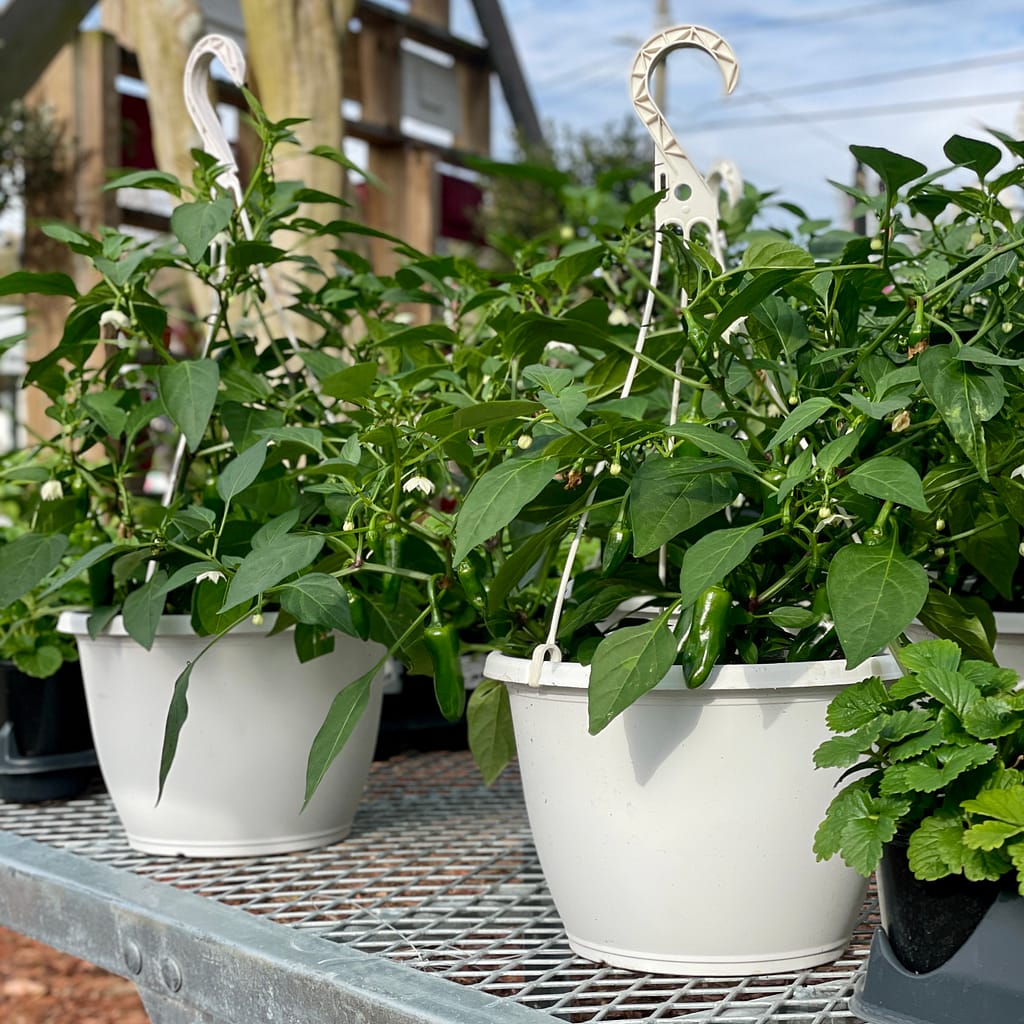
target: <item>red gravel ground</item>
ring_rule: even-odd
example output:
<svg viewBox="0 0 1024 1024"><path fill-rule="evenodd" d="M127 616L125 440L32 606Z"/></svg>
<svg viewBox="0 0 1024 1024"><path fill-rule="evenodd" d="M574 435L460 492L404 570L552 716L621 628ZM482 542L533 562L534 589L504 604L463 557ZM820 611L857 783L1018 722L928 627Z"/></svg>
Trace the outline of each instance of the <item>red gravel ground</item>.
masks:
<svg viewBox="0 0 1024 1024"><path fill-rule="evenodd" d="M87 963L25 938L13 932L0 928L0 1023L5 1024L150 1024L133 985L129 982Z"/></svg>

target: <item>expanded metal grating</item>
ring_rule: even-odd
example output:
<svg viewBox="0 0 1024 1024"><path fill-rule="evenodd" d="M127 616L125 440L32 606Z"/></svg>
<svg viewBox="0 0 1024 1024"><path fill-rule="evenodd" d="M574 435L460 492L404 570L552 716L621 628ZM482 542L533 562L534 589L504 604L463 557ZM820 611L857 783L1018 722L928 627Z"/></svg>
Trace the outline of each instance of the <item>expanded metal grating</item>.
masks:
<svg viewBox="0 0 1024 1024"><path fill-rule="evenodd" d="M591 963L572 954L541 873L531 839L518 776L511 770L490 789L483 786L468 753L414 754L375 764L351 837L339 844L311 852L241 859L165 858L131 850L107 794L100 789L74 801L37 805L0 804L0 828L267 917L286 926L315 930L316 934L495 995L505 997L568 1022L613 1021L728 1021L734 1024L859 1024L846 1005L856 976L863 967L878 909L870 896L848 951L833 965L798 973L734 979L704 979L641 974Z"/></svg>

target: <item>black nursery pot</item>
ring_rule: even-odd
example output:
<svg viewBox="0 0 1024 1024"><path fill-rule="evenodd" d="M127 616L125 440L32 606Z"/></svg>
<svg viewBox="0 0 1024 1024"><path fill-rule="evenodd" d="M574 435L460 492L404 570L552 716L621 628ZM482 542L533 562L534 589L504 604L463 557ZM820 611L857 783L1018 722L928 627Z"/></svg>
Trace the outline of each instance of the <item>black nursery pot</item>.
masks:
<svg viewBox="0 0 1024 1024"><path fill-rule="evenodd" d="M24 675L11 662L0 662L0 724L10 720L18 752L25 757L37 757L91 750L93 743L78 662L65 662L54 676L38 679Z"/></svg>
<svg viewBox="0 0 1024 1024"><path fill-rule="evenodd" d="M934 970L950 959L972 934L1003 888L999 882L972 882L959 875L933 881L921 881L913 875L908 862L908 847L906 838L898 837L886 846L877 873L881 920L892 950L906 969L915 973L926 973Z"/></svg>
<svg viewBox="0 0 1024 1024"><path fill-rule="evenodd" d="M65 663L55 675L45 679L37 679L24 675L10 662L0 662L0 799L22 802L72 798L83 792L95 776L97 765L80 671L77 663Z"/></svg>

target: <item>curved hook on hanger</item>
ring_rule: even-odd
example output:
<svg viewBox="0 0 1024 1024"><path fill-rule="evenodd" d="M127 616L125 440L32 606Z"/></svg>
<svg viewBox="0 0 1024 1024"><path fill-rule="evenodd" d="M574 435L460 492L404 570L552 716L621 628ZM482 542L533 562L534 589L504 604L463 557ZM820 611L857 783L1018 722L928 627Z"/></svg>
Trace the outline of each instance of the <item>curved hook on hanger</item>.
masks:
<svg viewBox="0 0 1024 1024"><path fill-rule="evenodd" d="M240 205L242 200L242 192L238 176L238 166L222 125L211 102L209 93L210 67L214 58L219 60L238 87L245 85L246 62L242 51L234 40L218 34L210 34L200 39L190 52L184 75L184 96L187 110L200 136L203 147L224 168L217 177L220 184L231 190Z"/></svg>
<svg viewBox="0 0 1024 1024"><path fill-rule="evenodd" d="M710 167L706 176L706 182L713 191L725 190L728 206L735 207L743 197L743 179L738 167L734 162L728 159L719 159Z"/></svg>
<svg viewBox="0 0 1024 1024"><path fill-rule="evenodd" d="M734 90L738 76L738 61L731 47L716 32L700 26L686 25L667 28L656 33L639 50L631 72L631 89L635 110L655 142L655 189L668 190L655 212L656 228L676 224L687 238L693 225L700 223L717 233L718 197L708 186L704 178L687 157L653 98L649 81L655 66L673 50L685 48L702 50L712 57L722 73L727 94Z"/></svg>

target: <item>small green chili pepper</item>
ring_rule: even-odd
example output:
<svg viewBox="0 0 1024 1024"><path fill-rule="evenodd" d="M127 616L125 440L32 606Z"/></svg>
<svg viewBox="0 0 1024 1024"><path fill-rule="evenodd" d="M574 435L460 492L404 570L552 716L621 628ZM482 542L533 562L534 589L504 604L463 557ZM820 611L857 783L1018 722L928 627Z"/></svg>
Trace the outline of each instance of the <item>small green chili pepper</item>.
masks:
<svg viewBox="0 0 1024 1024"><path fill-rule="evenodd" d="M351 587L344 587L345 593L348 601L350 616L356 635L361 639L365 640L369 638L370 630L370 624L369 613L365 596Z"/></svg>
<svg viewBox="0 0 1024 1024"><path fill-rule="evenodd" d="M602 553L601 576L606 577L615 573L622 564L630 550L632 542L632 532L620 518L609 531Z"/></svg>
<svg viewBox="0 0 1024 1024"><path fill-rule="evenodd" d="M732 602L731 594L721 585L714 585L701 592L694 605L691 625L681 648L679 661L688 687L696 688L705 681L724 650L728 631L728 617Z"/></svg>
<svg viewBox="0 0 1024 1024"><path fill-rule="evenodd" d="M465 707L465 687L459 654L460 644L458 632L453 625L435 623L424 628L424 642L433 666L435 696L442 715L449 721L457 721L462 717Z"/></svg>
<svg viewBox="0 0 1024 1024"><path fill-rule="evenodd" d="M824 660L834 656L838 647L834 624L830 619L826 618L800 631L793 640L786 657L787 662L804 662Z"/></svg>
<svg viewBox="0 0 1024 1024"><path fill-rule="evenodd" d="M401 552L402 536L400 531L393 527L384 534L383 540L384 556L384 564L392 570L401 566ZM385 574L382 586L382 605L388 611L394 610L397 606L402 585L402 577L395 572Z"/></svg>
<svg viewBox="0 0 1024 1024"><path fill-rule="evenodd" d="M470 560L466 558L456 568L456 574L468 600L477 608L485 608L487 600L487 594L475 566Z"/></svg>

